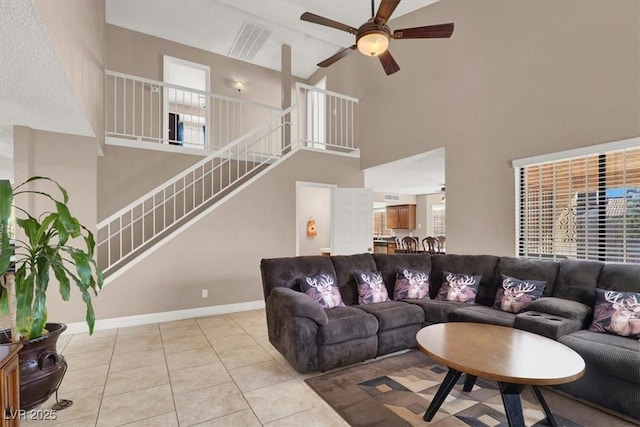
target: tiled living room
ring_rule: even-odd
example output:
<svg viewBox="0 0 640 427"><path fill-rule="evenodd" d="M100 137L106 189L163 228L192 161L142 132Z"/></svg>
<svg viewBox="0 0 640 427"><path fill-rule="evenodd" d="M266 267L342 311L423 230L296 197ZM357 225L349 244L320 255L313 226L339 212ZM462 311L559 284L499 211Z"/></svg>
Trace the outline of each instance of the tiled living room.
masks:
<svg viewBox="0 0 640 427"><path fill-rule="evenodd" d="M338 427L350 425L305 383L305 379L323 375L319 373L307 375L299 374L268 341L264 309L222 315L100 331L91 336L86 334L64 335L59 339L58 347L70 365L59 393L59 398L73 400L73 406L55 412L55 419L21 421L24 426L142 426L157 427L196 426L290 426ZM633 426L632 423L570 398L545 389L555 412L570 417L574 425L618 427ZM461 408L452 403L444 409L432 423L405 424L442 427L467 425L453 415ZM544 416L535 404L527 403L527 426ZM44 414L55 404L55 394L33 414Z"/></svg>
<svg viewBox="0 0 640 427"><path fill-rule="evenodd" d="M6 210L6 179L15 185L33 176L53 177L69 191L68 207L96 238L95 252L73 254L79 276L64 285L61 270L50 272L51 282L38 281L35 307L24 304L24 276L17 275L21 327L61 321L70 328L58 338L57 351L31 360L31 372L67 368L58 393L24 414L9 402L19 397L15 374L27 365L7 343L9 319L0 315L0 359L0 399L6 411L0 425L119 426L345 426L540 426L554 423L572 427L640 425L639 270L640 158L640 3L636 0L475 0L355 0L351 1L263 0L3 0L0 30L0 229L3 233L16 222ZM371 234L360 249L343 251L317 237L331 228L320 217L319 199L301 202L299 187L364 190L372 169L402 160L408 170L415 156L428 158L429 191L414 190L414 225L398 227L384 238L433 236L433 205L438 204L447 249L407 248L403 254L371 253ZM66 195L52 234L78 228L66 215ZM15 215L38 212L44 205L22 194ZM500 371L506 358L533 375L524 380ZM96 296L89 288L97 288L89 258L106 274ZM97 329L90 337L87 304L90 294ZM2 299L13 292L7 276L2 277ZM0 239L0 273L4 270L6 239ZM375 193L400 199L397 189ZM389 184L393 177L382 173L378 183ZM261 270L265 258L279 267ZM446 341L432 337L450 331Z"/></svg>
<svg viewBox="0 0 640 427"><path fill-rule="evenodd" d="M210 426L311 425L335 426L348 425L306 386L301 375L296 373L268 342L264 311L258 310L202 318L99 331L92 336L81 334L60 337L58 346L70 366L58 396L75 402L67 409L56 411L56 421L27 421L21 425L103 426L173 426L206 425ZM50 409L55 400L54 396L40 408Z"/></svg>

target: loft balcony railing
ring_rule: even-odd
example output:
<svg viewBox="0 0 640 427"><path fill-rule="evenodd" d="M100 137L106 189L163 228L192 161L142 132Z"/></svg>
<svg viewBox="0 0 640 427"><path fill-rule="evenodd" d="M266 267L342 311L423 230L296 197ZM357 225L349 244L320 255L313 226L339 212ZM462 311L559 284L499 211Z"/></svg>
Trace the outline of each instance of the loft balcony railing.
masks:
<svg viewBox="0 0 640 427"><path fill-rule="evenodd" d="M298 142L302 145L310 148L349 152L356 149L355 120L358 99L345 95L296 82L295 88L296 94L297 130L296 137Z"/></svg>
<svg viewBox="0 0 640 427"><path fill-rule="evenodd" d="M280 114L280 108L241 99L233 98L154 80L111 71L105 71L105 118L106 136L117 138L195 148L215 150L224 146Z"/></svg>

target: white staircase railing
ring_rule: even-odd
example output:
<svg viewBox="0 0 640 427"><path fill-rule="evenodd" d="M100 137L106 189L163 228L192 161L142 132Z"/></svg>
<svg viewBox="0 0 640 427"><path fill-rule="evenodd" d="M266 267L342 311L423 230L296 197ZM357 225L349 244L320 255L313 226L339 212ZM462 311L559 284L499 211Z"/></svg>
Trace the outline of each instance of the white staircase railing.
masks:
<svg viewBox="0 0 640 427"><path fill-rule="evenodd" d="M158 81L112 71L105 71L105 120L106 136L132 140L214 150L220 148L233 141L255 128L280 114L280 108L241 99L228 97Z"/></svg>
<svg viewBox="0 0 640 427"><path fill-rule="evenodd" d="M265 167L291 148L285 137L285 127L290 124L285 121L293 109L289 108L274 118L233 142L228 144L202 160L107 218L98 224L98 264L107 276L122 264L127 262L138 253L144 250L182 221L198 213L246 178Z"/></svg>
<svg viewBox="0 0 640 427"><path fill-rule="evenodd" d="M106 75L107 91L106 136L211 149L217 147L215 151L200 161L100 222L97 227L98 251L98 264L107 277L175 231L283 155L301 146L330 151L351 152L356 150L354 123L358 99L299 83L295 86L297 105L282 111L273 107L225 97L151 80L108 71ZM211 123L199 142L183 137L180 142L163 131L163 112L178 108L170 103L179 95L184 97L179 114L191 113L190 121ZM201 95L206 101L202 112L197 109ZM232 137L248 126L251 127L236 138ZM212 127L211 135L207 136L207 130Z"/></svg>

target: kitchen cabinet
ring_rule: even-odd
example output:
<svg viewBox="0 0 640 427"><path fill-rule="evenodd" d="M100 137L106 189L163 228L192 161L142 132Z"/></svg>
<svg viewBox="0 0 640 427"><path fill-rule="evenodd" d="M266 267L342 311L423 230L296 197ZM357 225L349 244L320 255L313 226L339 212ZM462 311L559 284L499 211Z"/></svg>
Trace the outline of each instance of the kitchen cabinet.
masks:
<svg viewBox="0 0 640 427"><path fill-rule="evenodd" d="M387 215L387 229L416 229L416 205L398 205L396 206L388 206L386 211Z"/></svg>
<svg viewBox="0 0 640 427"><path fill-rule="evenodd" d="M0 346L0 402L3 416L0 419L0 427L14 427L19 425L20 415L19 417L20 404L19 365L19 360L18 353L22 346L18 344L14 345L6 345Z"/></svg>

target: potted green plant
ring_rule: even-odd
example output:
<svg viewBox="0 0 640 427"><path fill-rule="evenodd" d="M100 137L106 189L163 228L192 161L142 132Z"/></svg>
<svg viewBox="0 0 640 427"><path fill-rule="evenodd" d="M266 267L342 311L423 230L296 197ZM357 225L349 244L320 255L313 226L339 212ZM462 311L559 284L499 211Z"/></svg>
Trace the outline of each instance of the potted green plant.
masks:
<svg viewBox="0 0 640 427"><path fill-rule="evenodd" d="M0 310L11 319L11 330L0 333L0 344L20 343L24 346L20 352L20 381L21 409L30 409L46 401L57 388L66 370L66 360L56 352L56 343L59 336L66 328L65 324L47 323L46 292L53 274L59 285L59 291L63 300L69 301L72 283L79 289L86 306L86 320L91 335L94 328L95 318L91 297L91 291L95 296L102 285L103 277L94 260L95 241L92 233L69 212L67 191L55 181L49 178L36 176L13 188L8 180L0 180L0 273L1 283ZM45 199L52 208L39 213L29 212L16 204L16 199L26 196ZM32 188L37 183L53 186L55 196L43 190ZM14 237L11 231L13 224L18 231Z"/></svg>

